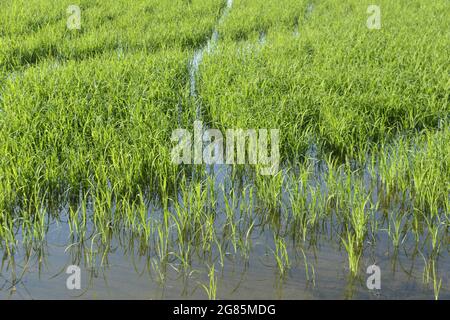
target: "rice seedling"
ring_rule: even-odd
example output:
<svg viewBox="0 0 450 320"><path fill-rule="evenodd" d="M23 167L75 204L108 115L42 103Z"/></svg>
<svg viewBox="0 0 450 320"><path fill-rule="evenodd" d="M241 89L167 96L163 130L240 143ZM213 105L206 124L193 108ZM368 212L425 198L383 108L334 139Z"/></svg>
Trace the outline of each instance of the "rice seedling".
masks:
<svg viewBox="0 0 450 320"><path fill-rule="evenodd" d="M135 1L131 7L124 1L112 1L94 2L89 0L79 1L77 4L81 11L81 30L69 30L66 26L67 17L65 13L71 1L59 0L51 3L45 0L35 1L32 6L23 1L8 1L4 3L0 20L7 22L1 26L2 48L0 55L1 66L9 69L37 63L45 59L54 59L60 61L85 59L107 52L112 52L118 57L129 52L152 52L173 47L192 49L198 47L209 35L224 4L221 0L165 1Z"/></svg>
<svg viewBox="0 0 450 320"><path fill-rule="evenodd" d="M159 259L162 263L167 262L169 254L169 250L168 245L169 245L169 241L168 236L169 238L168 232L165 230L159 225L158 224L157 235L157 240L155 249L158 257Z"/></svg>
<svg viewBox="0 0 450 320"><path fill-rule="evenodd" d="M423 281L425 284L429 284L432 280L433 286L434 296L435 300L438 300L441 287L442 287L442 279L438 278L436 271L436 261L433 257L427 260L423 256L425 264L423 274Z"/></svg>
<svg viewBox="0 0 450 320"><path fill-rule="evenodd" d="M388 234L391 236L393 244L395 248L398 248L402 239L401 240L402 231L403 223L402 225L403 219L403 215L399 213L398 213L393 216L395 217L390 218L389 225Z"/></svg>
<svg viewBox="0 0 450 320"><path fill-rule="evenodd" d="M275 251L273 253L275 258L279 273L282 278L285 276L290 267L289 255L287 249L286 244L283 238L280 237L275 235L274 238L275 247Z"/></svg>
<svg viewBox="0 0 450 320"><path fill-rule="evenodd" d="M162 286L163 286L166 280L167 267L167 263L160 263L156 260L158 259L151 259L151 270L154 272L156 272L157 277L157 281L161 287Z"/></svg>
<svg viewBox="0 0 450 320"><path fill-rule="evenodd" d="M209 300L216 300L217 288L217 278L215 274L215 265L213 265L209 267L208 278L209 276L209 285L207 286L203 284L202 285L202 286L207 294Z"/></svg>
<svg viewBox="0 0 450 320"><path fill-rule="evenodd" d="M313 264L309 263L306 255L304 250L302 248L301 250L302 254L304 263L306 280L309 282L313 282L312 283L314 287L316 285L315 278L316 278L315 273L315 269ZM310 272L310 268L311 270L311 275Z"/></svg>
<svg viewBox="0 0 450 320"><path fill-rule="evenodd" d="M272 213L276 213L280 211L281 200L281 196L283 191L284 175L282 171L279 171L278 173L272 176L264 177L266 176L257 176L256 181L257 194L258 198L262 203L264 207L268 209Z"/></svg>

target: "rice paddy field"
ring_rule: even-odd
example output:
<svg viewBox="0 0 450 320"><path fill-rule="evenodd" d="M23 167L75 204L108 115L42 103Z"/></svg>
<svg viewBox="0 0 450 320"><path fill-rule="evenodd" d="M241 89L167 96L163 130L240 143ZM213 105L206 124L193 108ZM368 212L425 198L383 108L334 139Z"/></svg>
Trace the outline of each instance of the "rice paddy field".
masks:
<svg viewBox="0 0 450 320"><path fill-rule="evenodd" d="M450 0L341 0L76 0L0 0L0 269L0 299L450 299ZM262 175L254 164L175 164L171 158L174 128L193 130L195 121L202 121L204 129L280 129L280 166L273 175ZM81 290L68 290L66 270L71 264L81 267ZM381 289L372 290L367 286L368 268L374 264L381 269ZM368 7L375 4L381 9L381 29L367 28ZM82 28L70 30L67 25L70 4L80 7Z"/></svg>

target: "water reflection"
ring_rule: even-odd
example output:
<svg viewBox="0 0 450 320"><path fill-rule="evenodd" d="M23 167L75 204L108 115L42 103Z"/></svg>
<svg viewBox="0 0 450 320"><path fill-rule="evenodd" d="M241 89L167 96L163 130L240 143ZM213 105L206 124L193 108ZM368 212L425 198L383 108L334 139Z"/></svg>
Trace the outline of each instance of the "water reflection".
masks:
<svg viewBox="0 0 450 320"><path fill-rule="evenodd" d="M38 298L71 299L189 299L207 298L213 290L218 299L333 299L450 298L449 274L450 264L447 232L445 227L438 229L438 238L422 226L415 231L407 228L405 222L410 221L412 208L407 199L386 194L378 180L361 173L363 179L349 178L353 185L363 182L361 199L371 198L387 205L376 207L365 205L363 209L367 216L368 231L364 236L356 273L349 270L349 255L343 239L349 231L349 222L342 214L339 205L342 200L340 194L332 192L343 186L330 184L329 172L317 163L312 171L315 178L307 183L285 176L280 185L275 176L269 181L256 181L245 171L240 175L232 172L225 166L210 168L202 180L186 182L190 185L168 202L166 210L155 200L128 204L116 202L111 205L110 221L99 221L94 200L85 198L50 210L45 224L36 230L16 227L14 245L2 247L2 262L0 272L0 297L4 299L34 299ZM367 290L365 269L374 263L382 269L381 290ZM70 291L66 287L68 265L80 265L82 277L82 289ZM280 202L269 204L271 195L264 193L274 185L281 186ZM360 195L353 189L344 201L360 201ZM345 171L336 173L344 182L347 178Z"/></svg>

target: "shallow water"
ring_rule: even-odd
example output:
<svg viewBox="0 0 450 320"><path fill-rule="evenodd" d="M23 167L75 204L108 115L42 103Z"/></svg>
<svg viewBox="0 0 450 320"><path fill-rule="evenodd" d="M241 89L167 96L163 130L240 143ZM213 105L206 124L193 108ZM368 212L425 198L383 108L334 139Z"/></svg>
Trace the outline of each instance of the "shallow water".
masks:
<svg viewBox="0 0 450 320"><path fill-rule="evenodd" d="M208 265L215 265L217 281L217 299L433 299L435 295L432 283L424 284L425 261L430 253L426 245L417 246L413 236L409 234L397 250L392 247L392 240L388 236L386 224L382 224L376 234L376 243L366 240L358 276L350 276L346 252L334 230L339 224L333 219L323 221L322 228L304 242L287 238L287 250L291 265L285 276L281 277L273 255L274 247L273 228L264 221L264 215L255 207L251 213L257 222L251 234L249 257L243 257L240 250L234 250L226 234L220 234L219 238L226 242L223 265L215 246L211 254L203 256L198 252L192 254L189 268L183 271L179 261L173 254L164 264L158 259L153 242L143 240L126 229L116 232L106 247L100 243L91 222L88 226L88 237L80 243L73 239L67 221L67 213L61 212L59 220L50 219L45 243L34 244L31 249L22 246L20 230L17 235L18 247L14 257L8 257L2 248L0 253L3 257L0 269L0 299L204 299L208 297L202 285L209 285ZM450 259L448 244L444 242L436 261L438 281L443 281L438 298L450 300ZM216 28L206 45L195 52L190 64L190 88L193 99L197 96L196 80L203 55L212 52L220 39ZM68 266L74 264L81 267L81 290L68 290L65 283L69 275L65 272ZM214 175L214 185L216 189L230 184L230 176L225 165L207 168L208 173ZM381 268L381 290L368 290L366 268L374 263ZM225 187L224 192L218 194L216 226L220 231L227 220L223 195L231 191ZM326 191L318 166L313 173L317 178L311 183L320 185ZM158 219L161 213L158 207L149 209L148 217ZM218 25L223 21L232 5L232 0L228 0L223 16L219 20ZM378 183L372 193L372 202L378 202ZM366 187L370 187L372 179L366 171L364 178ZM314 7L311 3L304 14L308 19ZM395 202L387 213L394 216L397 209ZM266 35L261 32L259 41L262 46L266 41ZM248 194L237 201L250 202ZM283 192L282 199L287 203L287 192ZM300 35L297 24L293 36ZM201 118L200 108L197 108L197 118ZM378 212L377 217L382 221L382 214Z"/></svg>
<svg viewBox="0 0 450 320"><path fill-rule="evenodd" d="M361 272L355 279L348 275L346 252L339 247L338 241L320 240L314 246L303 247L309 268L309 281L306 275L305 262L301 251L290 244L288 249L292 265L284 279L280 278L270 249L272 240L266 233L254 232L252 238L253 245L247 261L232 253L226 253L223 269L216 261L217 289L217 298L222 299L395 299L434 299L432 285L424 285L422 279L424 262L419 252L414 256L407 254L408 250L401 250L396 253L389 244L388 236L381 236L376 247L367 251L372 251L361 260ZM33 250L29 259L25 258L23 250L14 256L14 264L11 258L4 260L0 275L0 299L204 299L208 298L201 284L208 284L207 270L204 261L195 258L188 275L176 271L177 262L168 263L165 282L159 281L155 267L151 263L155 253L138 253L139 240L133 239L129 242L123 243L116 236L111 242L110 251L101 263L102 253L97 254L93 268L87 268L85 263L80 263L75 257L81 253L80 247L74 246L68 249L70 232L67 224L53 222L50 226L46 244L41 248L44 253L39 253ZM439 260L440 276L442 280L440 299L450 299L449 281L450 257L445 250ZM366 275L363 270L375 262L381 269L381 290L369 290L366 286ZM66 281L69 275L65 273L67 266L72 264L79 264L81 268L81 290L67 290ZM89 249L91 242L86 240L85 245Z"/></svg>
<svg viewBox="0 0 450 320"><path fill-rule="evenodd" d="M211 252L203 255L200 248L191 254L190 266L184 271L179 260L173 253L164 264L158 257L153 237L147 241L131 231L124 228L115 231L108 245L101 244L90 219L87 226L87 236L80 244L70 231L65 210L60 213L58 220L50 219L45 243L34 243L32 249L20 246L13 258L7 257L4 251L0 250L3 258L0 274L0 299L207 299L208 295L202 285L209 286L208 267L214 264L217 281L217 299L434 299L433 283L424 284L425 257L429 256L428 245L417 245L414 237L408 233L397 250L393 248L392 241L387 232L388 221L383 222L381 213L376 215L380 225L374 239L367 237L357 276L350 276L346 252L339 238L338 223L335 218L324 219L306 240L293 239L288 230L289 219L282 219L280 230L284 230L290 267L285 276L280 276L274 255L275 246L273 236L277 225L267 221L264 212L258 212L258 205L251 206L255 224L250 234L248 255L244 255L241 248L233 249L230 236L223 232L227 219L225 208L225 199L231 199L232 182L229 167L225 165L207 167L208 174L212 176L217 200L214 224L225 255L222 262L216 245ZM448 245L443 241L439 256L435 260L437 268L437 280L442 282L439 299L450 299L450 258ZM81 267L81 290L68 290L65 283L69 275L65 273L68 266L73 264ZM369 276L366 272L367 267L374 264L381 268L381 290L369 290L365 282ZM148 218L156 221L160 219L161 209L151 205L148 210ZM170 252L177 252L177 240L175 235L168 246ZM235 209L235 223L242 226L244 232L249 228L238 218L240 214ZM251 198L247 192L236 201L249 204ZM19 230L17 238L19 244L23 241ZM177 202L183 202L181 195ZM246 185L252 184L245 180Z"/></svg>

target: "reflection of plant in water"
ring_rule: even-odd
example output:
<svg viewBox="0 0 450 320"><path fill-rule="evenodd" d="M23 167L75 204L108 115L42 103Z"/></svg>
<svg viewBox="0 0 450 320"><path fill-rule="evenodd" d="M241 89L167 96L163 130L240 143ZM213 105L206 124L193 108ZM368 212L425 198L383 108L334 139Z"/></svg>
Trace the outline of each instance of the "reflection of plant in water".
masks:
<svg viewBox="0 0 450 320"><path fill-rule="evenodd" d="M157 282L162 286L165 283L167 270L167 263L162 262L164 261L159 261L155 258L152 258L151 261L151 270L156 273L157 278Z"/></svg>
<svg viewBox="0 0 450 320"><path fill-rule="evenodd" d="M212 300L216 300L217 286L217 278L215 275L215 266L213 265L209 267L208 278L209 276L209 286L207 286L203 284L201 284L208 296L208 299Z"/></svg>
<svg viewBox="0 0 450 320"><path fill-rule="evenodd" d="M316 281L315 270L314 265L308 262L308 260L304 250L301 247L301 252L302 252L305 270L305 274L307 282L311 281L314 287L316 284L315 279ZM310 273L310 268L311 270L311 276Z"/></svg>
<svg viewBox="0 0 450 320"><path fill-rule="evenodd" d="M401 229L404 216L404 215L398 212L396 213L392 213L388 224L389 225L388 229L388 233L391 238L392 238L392 242L395 248L398 248L400 244L401 233L402 229Z"/></svg>
<svg viewBox="0 0 450 320"><path fill-rule="evenodd" d="M259 200L263 203L264 207L268 209L269 212L274 213L279 212L281 203L281 198L285 176L281 170L274 175L270 176L266 176L256 175L256 184L258 196Z"/></svg>
<svg viewBox="0 0 450 320"><path fill-rule="evenodd" d="M315 283L317 269L306 260L307 252L302 250L303 261L290 261L289 255L295 248L285 239L291 239L305 251L303 244L316 245L320 241L339 239L347 255L350 276L358 275L366 241L376 242L378 236L386 232L394 248L393 258L403 249L407 257L411 252L409 239L413 239L415 248L425 249L427 253L439 257L447 247L449 219L449 198L444 196L446 183L428 163L433 161L445 167L445 155L412 153L406 145L377 150L380 158L373 155L367 163L361 164L350 161L342 162L331 157L325 160L307 159L298 168L273 177L254 177L241 169L232 170L225 183L217 183L215 174L199 171L190 181L182 177L177 187L178 193L160 201L158 197L149 199L148 193L140 190L117 196L113 185L100 192L88 192L59 206L63 208L60 219L33 191L33 199L24 202L21 210L2 214L0 221L0 234L4 260L12 259L18 248L28 246L28 255L45 247L49 224L56 222L61 225L67 220L70 235L66 250L74 262L86 265L93 270L108 265L108 257L117 248L111 248L112 239L117 241L119 247L132 257L145 257L148 261L147 267L159 284L167 282L167 267L171 266L177 274L191 274L190 270L197 261L216 261L223 267L248 261L253 253L255 239L266 237L275 239L270 249L279 273L283 278L298 263L303 263L306 280ZM432 283L435 297L439 297L445 287L439 274L438 259L426 263L423 274L424 283ZM442 132L431 139L443 149L447 141ZM211 296L217 285L215 277L207 287ZM433 177L419 174L423 170ZM428 161L420 160L419 156L428 157ZM418 182L414 182L414 175L419 175ZM417 149L422 138L417 137ZM199 269L200 273L212 271ZM382 160L389 155L390 161ZM414 261L414 252L410 258Z"/></svg>
<svg viewBox="0 0 450 320"><path fill-rule="evenodd" d="M437 257L431 256L428 260L422 255L425 263L424 267L423 276L423 282L426 284L430 284L428 283L432 282L435 300L438 300L440 291L442 286L442 279L438 277L436 269L437 269L436 264Z"/></svg>
<svg viewBox="0 0 450 320"><path fill-rule="evenodd" d="M290 264L289 257L286 245L284 239L276 235L274 237L275 247L275 251L273 252L279 272L280 272L281 277L285 277L286 273L290 267Z"/></svg>
<svg viewBox="0 0 450 320"><path fill-rule="evenodd" d="M352 275L356 275L358 272L359 267L359 263L362 253L362 249L359 244L357 240L357 236L351 232L347 232L347 238L341 238L344 246L347 252L348 258L348 263L349 269Z"/></svg>

